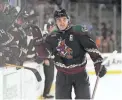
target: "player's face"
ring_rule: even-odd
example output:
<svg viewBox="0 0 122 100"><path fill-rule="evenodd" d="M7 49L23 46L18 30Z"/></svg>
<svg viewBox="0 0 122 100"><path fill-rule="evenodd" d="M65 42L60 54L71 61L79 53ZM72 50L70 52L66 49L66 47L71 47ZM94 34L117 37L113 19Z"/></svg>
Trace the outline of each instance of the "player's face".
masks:
<svg viewBox="0 0 122 100"><path fill-rule="evenodd" d="M55 28L55 26L53 25L48 28L48 32L51 33Z"/></svg>
<svg viewBox="0 0 122 100"><path fill-rule="evenodd" d="M61 30L65 30L68 26L68 21L67 17L60 17L56 19L56 23L59 29Z"/></svg>

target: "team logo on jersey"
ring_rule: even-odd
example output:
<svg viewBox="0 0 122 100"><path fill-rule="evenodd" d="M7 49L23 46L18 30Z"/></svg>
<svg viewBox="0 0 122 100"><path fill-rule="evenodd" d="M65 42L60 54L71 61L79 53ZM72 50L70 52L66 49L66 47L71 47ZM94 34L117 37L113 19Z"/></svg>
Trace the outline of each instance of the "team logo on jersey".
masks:
<svg viewBox="0 0 122 100"><path fill-rule="evenodd" d="M69 59L73 58L72 57L73 50L65 44L65 40L60 40L57 47L56 46L56 50L57 50L59 55L65 58Z"/></svg>
<svg viewBox="0 0 122 100"><path fill-rule="evenodd" d="M82 28L82 32L88 32L88 30L85 24L84 26L83 24Z"/></svg>
<svg viewBox="0 0 122 100"><path fill-rule="evenodd" d="M73 41L73 35L70 35L69 40L69 41Z"/></svg>

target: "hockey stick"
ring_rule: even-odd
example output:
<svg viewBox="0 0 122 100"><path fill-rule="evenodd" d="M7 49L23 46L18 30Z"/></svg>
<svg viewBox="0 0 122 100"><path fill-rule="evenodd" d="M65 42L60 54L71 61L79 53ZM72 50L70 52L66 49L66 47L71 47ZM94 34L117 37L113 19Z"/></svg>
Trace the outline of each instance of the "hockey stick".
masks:
<svg viewBox="0 0 122 100"><path fill-rule="evenodd" d="M32 71L36 78L39 83L42 79L42 78L39 72L38 73L38 69L37 71L36 69L23 66L21 66L10 64L6 64L6 68L9 67L14 67L19 69L20 68L21 69L22 68Z"/></svg>
<svg viewBox="0 0 122 100"><path fill-rule="evenodd" d="M116 53L117 53L116 49L112 54L103 61L101 65L105 65L108 61L114 58ZM94 99L96 91L100 77L99 78L99 74L98 72L97 78L95 84L95 85L92 96L92 100ZM102 68L101 66L99 73L100 72Z"/></svg>
<svg viewBox="0 0 122 100"><path fill-rule="evenodd" d="M20 66L12 64L9 64L7 62L5 67L7 68L10 67L22 68L24 68L24 66Z"/></svg>

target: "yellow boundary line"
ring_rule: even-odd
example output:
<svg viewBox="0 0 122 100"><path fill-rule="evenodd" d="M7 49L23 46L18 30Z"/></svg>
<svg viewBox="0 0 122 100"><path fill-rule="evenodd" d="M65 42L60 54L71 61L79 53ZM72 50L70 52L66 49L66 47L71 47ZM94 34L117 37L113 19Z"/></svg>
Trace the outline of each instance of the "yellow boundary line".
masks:
<svg viewBox="0 0 122 100"><path fill-rule="evenodd" d="M111 70L106 72L108 73L107 74L111 75L115 75L122 74L122 70ZM95 75L95 71L88 71L88 74L91 75ZM42 97L44 96L39 96L37 100L47 100ZM54 91L55 89L55 85L53 84L51 88L51 91Z"/></svg>
<svg viewBox="0 0 122 100"><path fill-rule="evenodd" d="M110 70L106 72L108 73L107 74L111 75L115 75L122 74L122 70ZM8 67L12 67L23 68L25 66L18 66L10 64L6 64L6 69ZM37 100L46 100L46 99L42 97L44 96L39 96L38 98L37 96ZM95 71L88 71L88 74L91 75L95 75ZM51 92L52 91L55 89L55 85L53 84L51 88Z"/></svg>
<svg viewBox="0 0 122 100"><path fill-rule="evenodd" d="M122 74L122 70L109 70L111 71L107 71L107 74ZM88 71L88 74L91 75L95 75L95 72L93 71Z"/></svg>
<svg viewBox="0 0 122 100"><path fill-rule="evenodd" d="M122 74L122 70L109 70L108 69L107 74ZM23 68L25 66L19 66L11 64L6 64L6 69L8 67L12 67ZM89 76L90 75L94 75L95 73L95 71L88 71Z"/></svg>

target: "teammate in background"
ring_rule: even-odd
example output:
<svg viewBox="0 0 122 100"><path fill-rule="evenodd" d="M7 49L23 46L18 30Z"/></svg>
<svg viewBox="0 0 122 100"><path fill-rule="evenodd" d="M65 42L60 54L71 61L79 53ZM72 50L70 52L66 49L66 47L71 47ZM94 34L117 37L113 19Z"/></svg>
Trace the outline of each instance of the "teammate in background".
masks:
<svg viewBox="0 0 122 100"><path fill-rule="evenodd" d="M19 48L17 44L14 40L14 36L9 32L12 21L15 19L18 14L20 10L20 9L21 8L12 6L8 3L4 1L6 0L1 0L3 1L0 0L0 67L4 67L6 64L6 63L10 64L14 64L19 65Z"/></svg>
<svg viewBox="0 0 122 100"><path fill-rule="evenodd" d="M54 77L54 62L52 58L48 58L50 59L45 59L43 64L44 68L45 82L44 90L43 93L43 97L46 98L51 98L55 97L49 94L52 84ZM54 21L53 19L49 19L47 24L45 24L44 29L44 33L46 33L42 36L45 38L46 40L46 38L54 29L55 28Z"/></svg>
<svg viewBox="0 0 122 100"><path fill-rule="evenodd" d="M94 63L94 64L96 75L99 75L99 77L103 77L106 73L106 69L103 65L102 68L101 68L101 64L103 60L103 59L100 52L99 52L97 47L95 43L90 37L88 34L88 31L86 27L78 25L72 26L70 25L67 13L66 12L64 9L56 11L55 10L54 17L57 28L57 31L52 32L46 39L45 42L45 44L47 48L51 53L51 54L55 56L54 61L55 61L55 65L57 69L56 84L56 95L55 93L56 99L71 99L72 97L71 98L72 87L74 87L75 95L77 96L74 98L79 99L89 99L91 98L90 91L90 87L89 79L88 75L86 71L86 63L87 65L86 53L88 53L93 61ZM35 43L39 44L39 40L38 39Z"/></svg>

